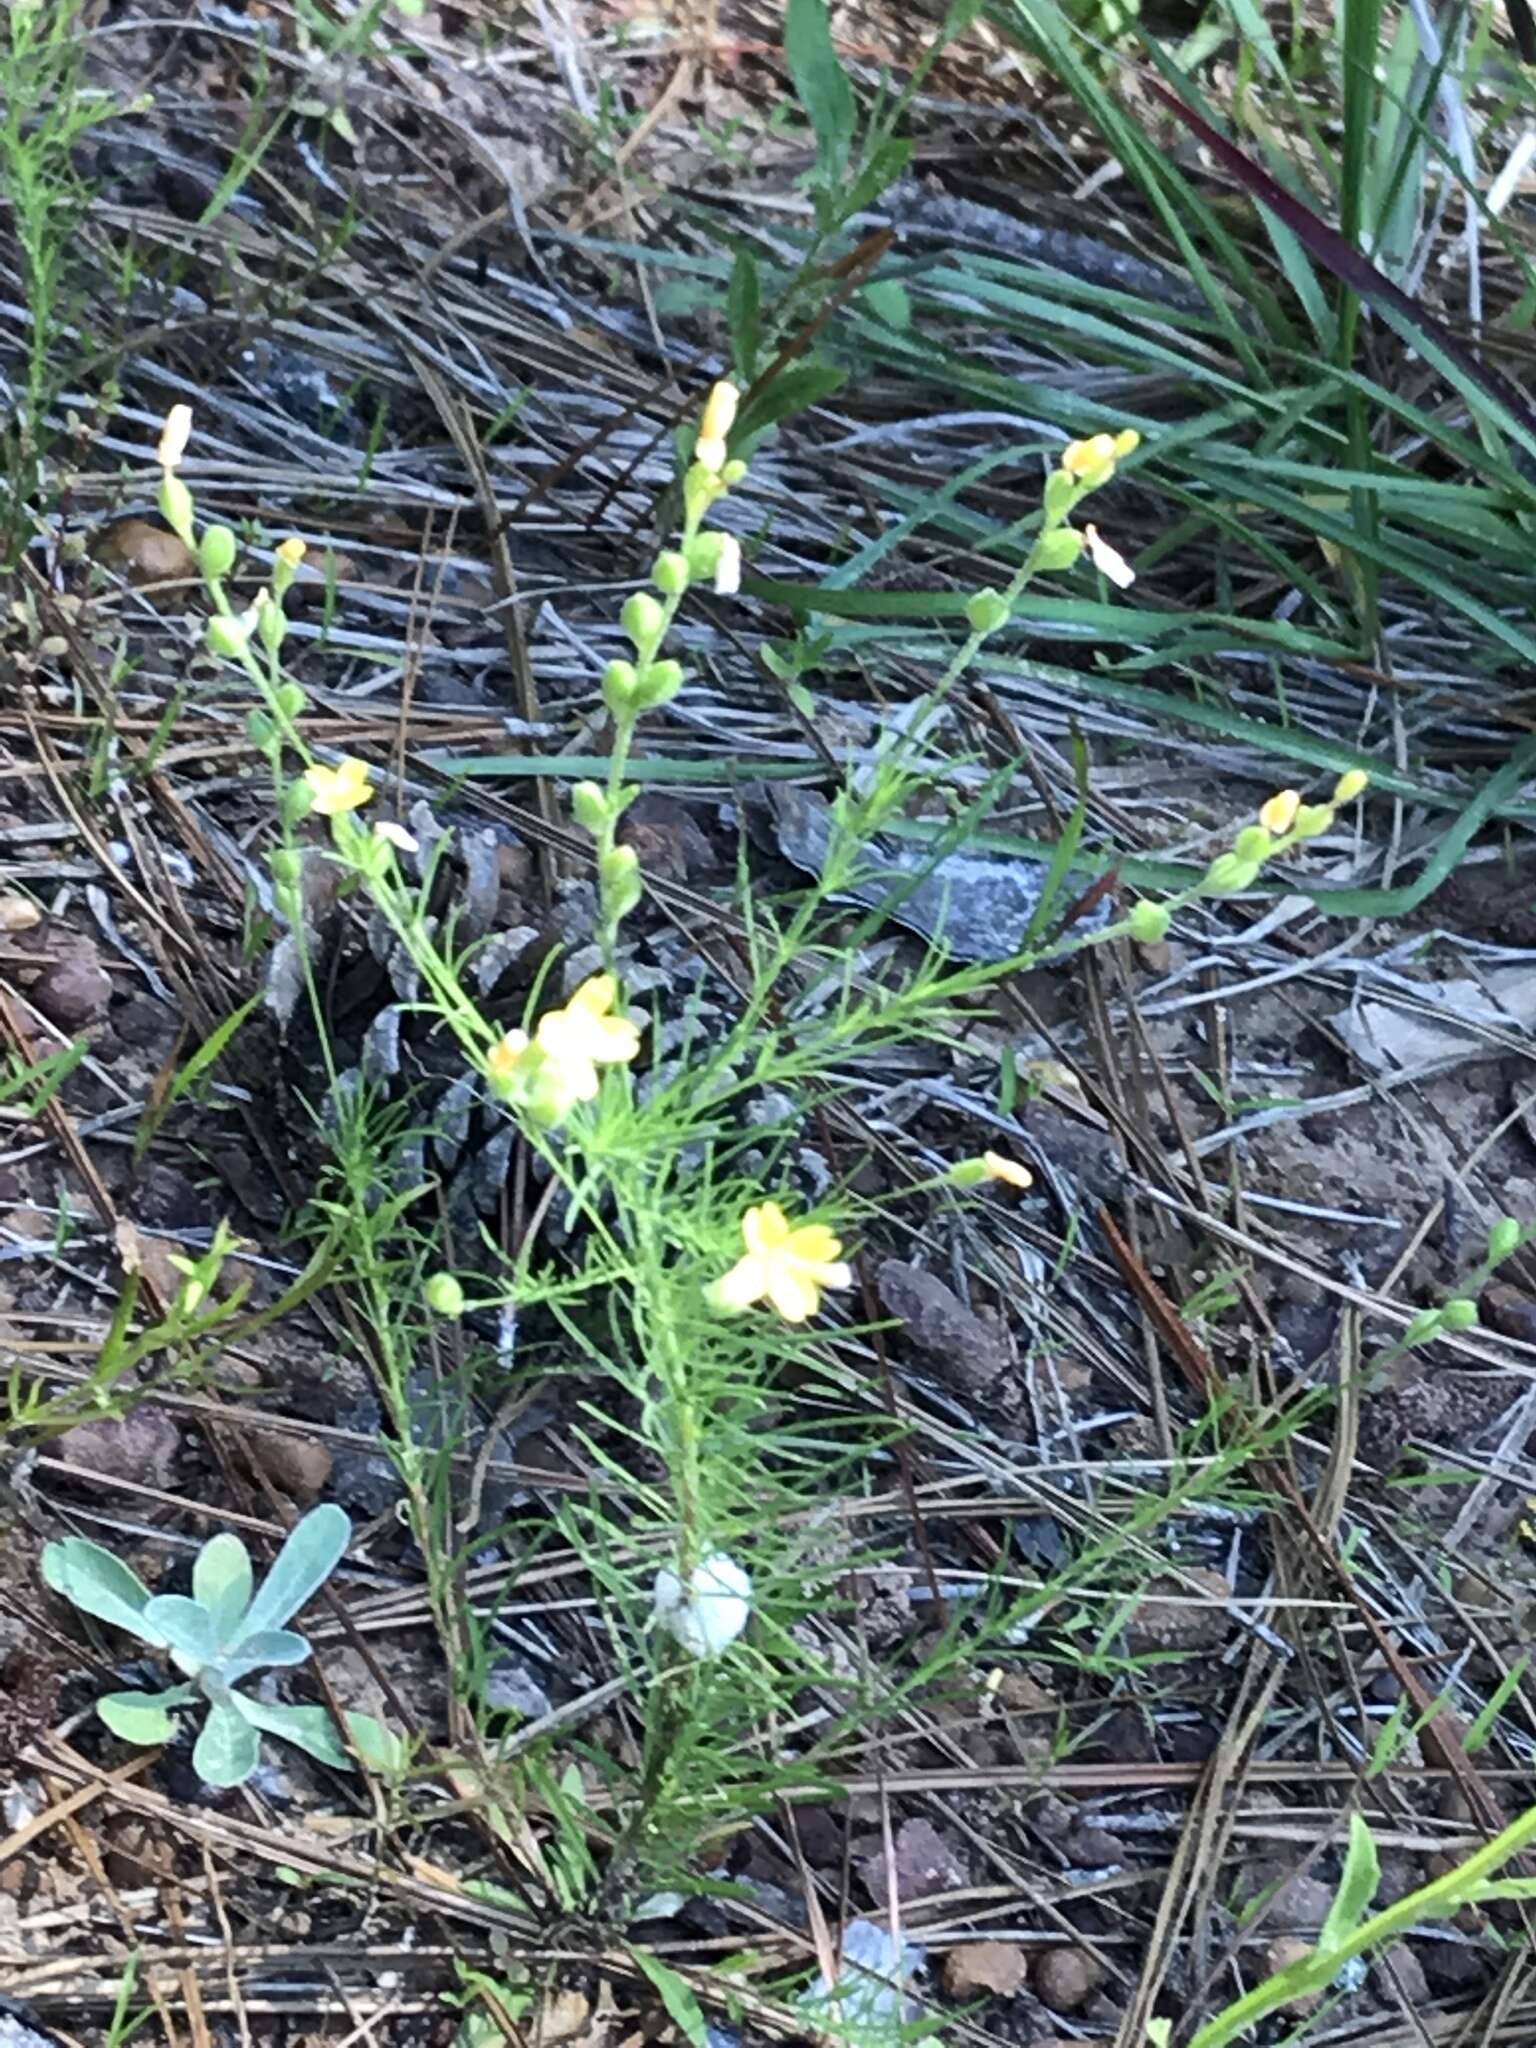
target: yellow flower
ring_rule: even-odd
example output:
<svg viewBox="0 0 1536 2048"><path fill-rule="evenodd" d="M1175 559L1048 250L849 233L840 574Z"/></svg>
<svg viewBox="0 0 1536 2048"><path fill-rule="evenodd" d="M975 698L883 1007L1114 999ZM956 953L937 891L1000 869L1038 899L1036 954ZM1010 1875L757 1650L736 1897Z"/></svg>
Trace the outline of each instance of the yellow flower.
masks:
<svg viewBox="0 0 1536 2048"><path fill-rule="evenodd" d="M592 1099L598 1093L599 1079L592 1062L562 1060L548 1055L520 1029L506 1033L486 1054L486 1072L494 1090L539 1123L552 1128L562 1122L578 1102Z"/></svg>
<svg viewBox="0 0 1536 2048"><path fill-rule="evenodd" d="M786 1321L799 1324L815 1314L819 1308L821 1289L847 1287L853 1279L848 1265L841 1260L842 1243L825 1224L805 1224L792 1228L779 1204L768 1202L747 1210L741 1223L746 1255L707 1291L713 1306L733 1313L746 1310L766 1298Z"/></svg>
<svg viewBox="0 0 1536 2048"><path fill-rule="evenodd" d="M306 543L299 536L291 536L280 543L276 550L276 556L291 568L295 569L302 564L307 552Z"/></svg>
<svg viewBox="0 0 1536 2048"><path fill-rule="evenodd" d="M712 472L719 473L727 460L727 439L736 418L740 395L734 384L723 380L714 384L705 403L694 453L694 460Z"/></svg>
<svg viewBox="0 0 1536 2048"><path fill-rule="evenodd" d="M1123 458L1134 452L1140 446L1141 436L1137 430L1128 428L1117 433L1113 438L1114 452L1117 458Z"/></svg>
<svg viewBox="0 0 1536 2048"><path fill-rule="evenodd" d="M193 418L190 406L183 402L172 406L166 414L157 450L157 460L165 471L173 471L182 459L189 441Z"/></svg>
<svg viewBox="0 0 1536 2048"><path fill-rule="evenodd" d="M353 811L371 799L374 793L369 780L367 765L357 757L345 757L336 769L317 763L306 770L303 778L311 793L311 809L322 816L335 816Z"/></svg>
<svg viewBox="0 0 1536 2048"><path fill-rule="evenodd" d="M539 1050L552 1059L575 1068L629 1063L638 1055L640 1041L638 1029L626 1018L612 1013L619 991L613 975L601 975L588 979L575 991L564 1008L546 1013L539 1021L536 1037ZM596 1094L595 1075L590 1094ZM585 1089L580 1099L590 1099Z"/></svg>
<svg viewBox="0 0 1536 2048"><path fill-rule="evenodd" d="M1106 433L1101 433L1085 439L1070 441L1062 451L1059 460L1059 467L1076 480L1105 481L1112 474L1117 452L1115 438Z"/></svg>
<svg viewBox="0 0 1536 2048"><path fill-rule="evenodd" d="M1265 802L1259 812L1259 822L1274 837L1283 837L1291 828L1301 804L1301 793L1293 789L1286 789L1278 792Z"/></svg>
<svg viewBox="0 0 1536 2048"><path fill-rule="evenodd" d="M1033 1176L1023 1165L988 1149L982 1156L988 1177L1019 1189L1027 1189L1033 1185Z"/></svg>
<svg viewBox="0 0 1536 2048"><path fill-rule="evenodd" d="M1361 795L1369 783L1369 776L1364 770L1352 769L1341 775L1335 786L1332 801L1336 806L1351 802Z"/></svg>

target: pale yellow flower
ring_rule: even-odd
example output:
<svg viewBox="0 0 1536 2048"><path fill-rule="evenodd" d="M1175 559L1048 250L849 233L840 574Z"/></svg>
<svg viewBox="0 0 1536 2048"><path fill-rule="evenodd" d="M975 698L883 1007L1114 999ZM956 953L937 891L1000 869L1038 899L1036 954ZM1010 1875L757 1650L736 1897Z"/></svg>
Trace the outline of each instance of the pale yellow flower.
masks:
<svg viewBox="0 0 1536 2048"><path fill-rule="evenodd" d="M1332 800L1336 806L1351 802L1364 792L1370 778L1364 770L1352 769L1341 775L1336 783Z"/></svg>
<svg viewBox="0 0 1536 2048"><path fill-rule="evenodd" d="M162 468L170 472L176 468L185 453L191 433L193 417L191 407L183 402L172 406L166 414L157 450L157 459Z"/></svg>
<svg viewBox="0 0 1536 2048"><path fill-rule="evenodd" d="M618 995L617 981L611 974L591 977L574 992L564 1008L546 1013L539 1021L536 1037L539 1049L549 1058L576 1066L593 1067L631 1062L640 1050L639 1030L624 1016L612 1014Z"/></svg>
<svg viewBox="0 0 1536 2048"><path fill-rule="evenodd" d="M1077 480L1104 480L1112 472L1117 452L1115 438L1105 432L1083 439L1071 441L1063 449L1059 458L1059 467Z"/></svg>
<svg viewBox="0 0 1536 2048"><path fill-rule="evenodd" d="M357 757L345 757L336 769L317 763L306 770L303 778L311 793L311 809L321 816L335 816L353 811L373 797L367 765Z"/></svg>
<svg viewBox="0 0 1536 2048"><path fill-rule="evenodd" d="M307 552L306 543L299 536L291 536L280 543L275 552L278 558L291 568L296 569L302 564Z"/></svg>
<svg viewBox="0 0 1536 2048"><path fill-rule="evenodd" d="M1029 1189L1033 1184L1033 1175L1023 1165L988 1149L982 1156L988 1178L1021 1189Z"/></svg>
<svg viewBox="0 0 1536 2048"><path fill-rule="evenodd" d="M714 1307L738 1313L766 1299L787 1322L800 1323L817 1313L822 1289L850 1286L852 1271L841 1258L842 1243L826 1225L812 1223L792 1227L779 1204L768 1202L748 1209L741 1222L746 1255L707 1291Z"/></svg>
<svg viewBox="0 0 1536 2048"><path fill-rule="evenodd" d="M718 472L725 464L727 457L727 439L736 418L740 395L734 384L723 380L714 384L705 403L694 451L694 460L712 472Z"/></svg>
<svg viewBox="0 0 1536 2048"><path fill-rule="evenodd" d="M1259 820L1264 829L1276 837L1282 837L1291 830L1301 803L1300 793L1293 789L1285 789L1278 792L1264 803L1259 812Z"/></svg>

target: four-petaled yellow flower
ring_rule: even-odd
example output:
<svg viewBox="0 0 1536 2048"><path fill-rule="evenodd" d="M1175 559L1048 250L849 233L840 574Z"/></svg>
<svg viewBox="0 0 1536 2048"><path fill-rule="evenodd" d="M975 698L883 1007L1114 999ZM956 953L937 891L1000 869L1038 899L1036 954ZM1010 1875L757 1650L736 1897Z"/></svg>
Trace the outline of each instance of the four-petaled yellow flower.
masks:
<svg viewBox="0 0 1536 2048"><path fill-rule="evenodd" d="M574 992L564 1008L546 1013L539 1021L536 1034L537 1047L547 1057L572 1067L590 1069L609 1064L627 1064L636 1058L640 1042L638 1029L626 1016L613 1014L619 988L614 976L606 974L589 978ZM590 1090L584 1090L581 1099L588 1099L598 1091L594 1073Z"/></svg>
<svg viewBox="0 0 1536 2048"><path fill-rule="evenodd" d="M345 757L336 769L317 763L305 771L303 779L311 794L311 809L319 815L332 817L353 811L371 799L374 793L370 783L367 765L357 757Z"/></svg>
<svg viewBox="0 0 1536 2048"><path fill-rule="evenodd" d="M1259 812L1259 822L1272 836L1282 837L1291 830L1301 803L1300 791L1286 789L1278 792L1265 802Z"/></svg>
<svg viewBox="0 0 1536 2048"><path fill-rule="evenodd" d="M851 1285L851 1269L841 1258L842 1243L826 1225L813 1223L792 1227L779 1204L768 1202L748 1209L741 1222L746 1255L707 1290L712 1306L736 1313L767 1299L786 1322L801 1323L818 1312L821 1290Z"/></svg>

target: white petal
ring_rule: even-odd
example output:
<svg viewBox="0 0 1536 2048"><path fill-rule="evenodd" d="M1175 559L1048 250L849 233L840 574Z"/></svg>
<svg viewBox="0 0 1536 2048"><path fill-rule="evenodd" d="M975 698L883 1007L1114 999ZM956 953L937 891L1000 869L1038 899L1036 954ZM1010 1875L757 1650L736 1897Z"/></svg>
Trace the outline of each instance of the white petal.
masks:
<svg viewBox="0 0 1536 2048"><path fill-rule="evenodd" d="M1086 549L1094 565L1112 584L1121 589L1129 588L1135 582L1135 572L1117 550L1101 539L1094 524L1084 524L1083 533Z"/></svg>
<svg viewBox="0 0 1536 2048"><path fill-rule="evenodd" d="M694 1658L717 1655L740 1635L751 1615L751 1582L746 1572L724 1553L715 1553L703 1560L691 1573L685 1599L677 1574L666 1568L656 1574L653 1598L653 1615Z"/></svg>

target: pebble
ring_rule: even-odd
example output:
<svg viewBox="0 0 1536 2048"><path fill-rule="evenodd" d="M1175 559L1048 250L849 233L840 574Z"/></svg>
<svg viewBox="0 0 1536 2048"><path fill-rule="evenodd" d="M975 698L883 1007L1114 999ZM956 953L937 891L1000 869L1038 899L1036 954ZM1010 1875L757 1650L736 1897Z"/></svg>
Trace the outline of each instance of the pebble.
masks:
<svg viewBox="0 0 1536 2048"><path fill-rule="evenodd" d="M0 934L12 935L32 929L41 922L42 912L30 898L21 895L7 893L0 895Z"/></svg>
<svg viewBox="0 0 1536 2048"><path fill-rule="evenodd" d="M324 1491L332 1475L332 1455L326 1446L318 1441L278 1431L256 1430L241 1445L247 1463L270 1481L275 1489L297 1504L308 1506Z"/></svg>
<svg viewBox="0 0 1536 2048"><path fill-rule="evenodd" d="M93 946L76 939L33 983L28 995L41 1014L62 1030L75 1032L98 1020L105 1012L112 995L112 983Z"/></svg>
<svg viewBox="0 0 1536 2048"><path fill-rule="evenodd" d="M1264 1925L1281 1933L1315 1932L1323 1926L1333 1902L1334 1888L1322 1880L1302 1874L1284 1876L1262 1907ZM1261 1880L1266 1885L1274 1880L1272 1871ZM1260 1882L1261 1872L1255 1871L1255 1880Z"/></svg>
<svg viewBox="0 0 1536 2048"><path fill-rule="evenodd" d="M139 587L173 581L199 580L197 563L192 553L175 534L144 519L131 517L119 520L92 537L91 552L97 561L123 574L129 582Z"/></svg>
<svg viewBox="0 0 1536 2048"><path fill-rule="evenodd" d="M1041 1959L1036 1970L1034 1989L1040 2000L1054 2011L1071 2013L1086 2004L1102 1980L1103 1971L1096 1958L1086 1950L1073 1947L1049 1949Z"/></svg>
<svg viewBox="0 0 1536 2048"><path fill-rule="evenodd" d="M180 1431L169 1411L148 1401L121 1418L104 1418L79 1424L62 1433L54 1442L53 1453L72 1467L126 1480L170 1491L180 1446Z"/></svg>
<svg viewBox="0 0 1536 2048"><path fill-rule="evenodd" d="M1401 1998L1412 2011L1419 2011L1429 2002L1430 1994L1426 1972L1416 1953L1402 1941L1393 1944L1374 1960L1372 1967L1373 1980L1380 1996L1393 2005Z"/></svg>
<svg viewBox="0 0 1536 2048"><path fill-rule="evenodd" d="M1146 1596L1128 1619L1124 1630L1128 1649L1132 1655L1161 1650L1189 1650L1213 1648L1224 1642L1234 1625L1224 1606L1232 1598L1232 1584L1222 1573L1208 1566L1194 1566L1176 1575L1154 1580L1146 1587Z"/></svg>
<svg viewBox="0 0 1536 2048"><path fill-rule="evenodd" d="M1023 1950L1014 1944L994 1941L961 1944L949 1951L944 1964L944 1988L950 1997L963 2000L985 1995L1011 1997L1023 1987L1027 1976L1027 1961Z"/></svg>

